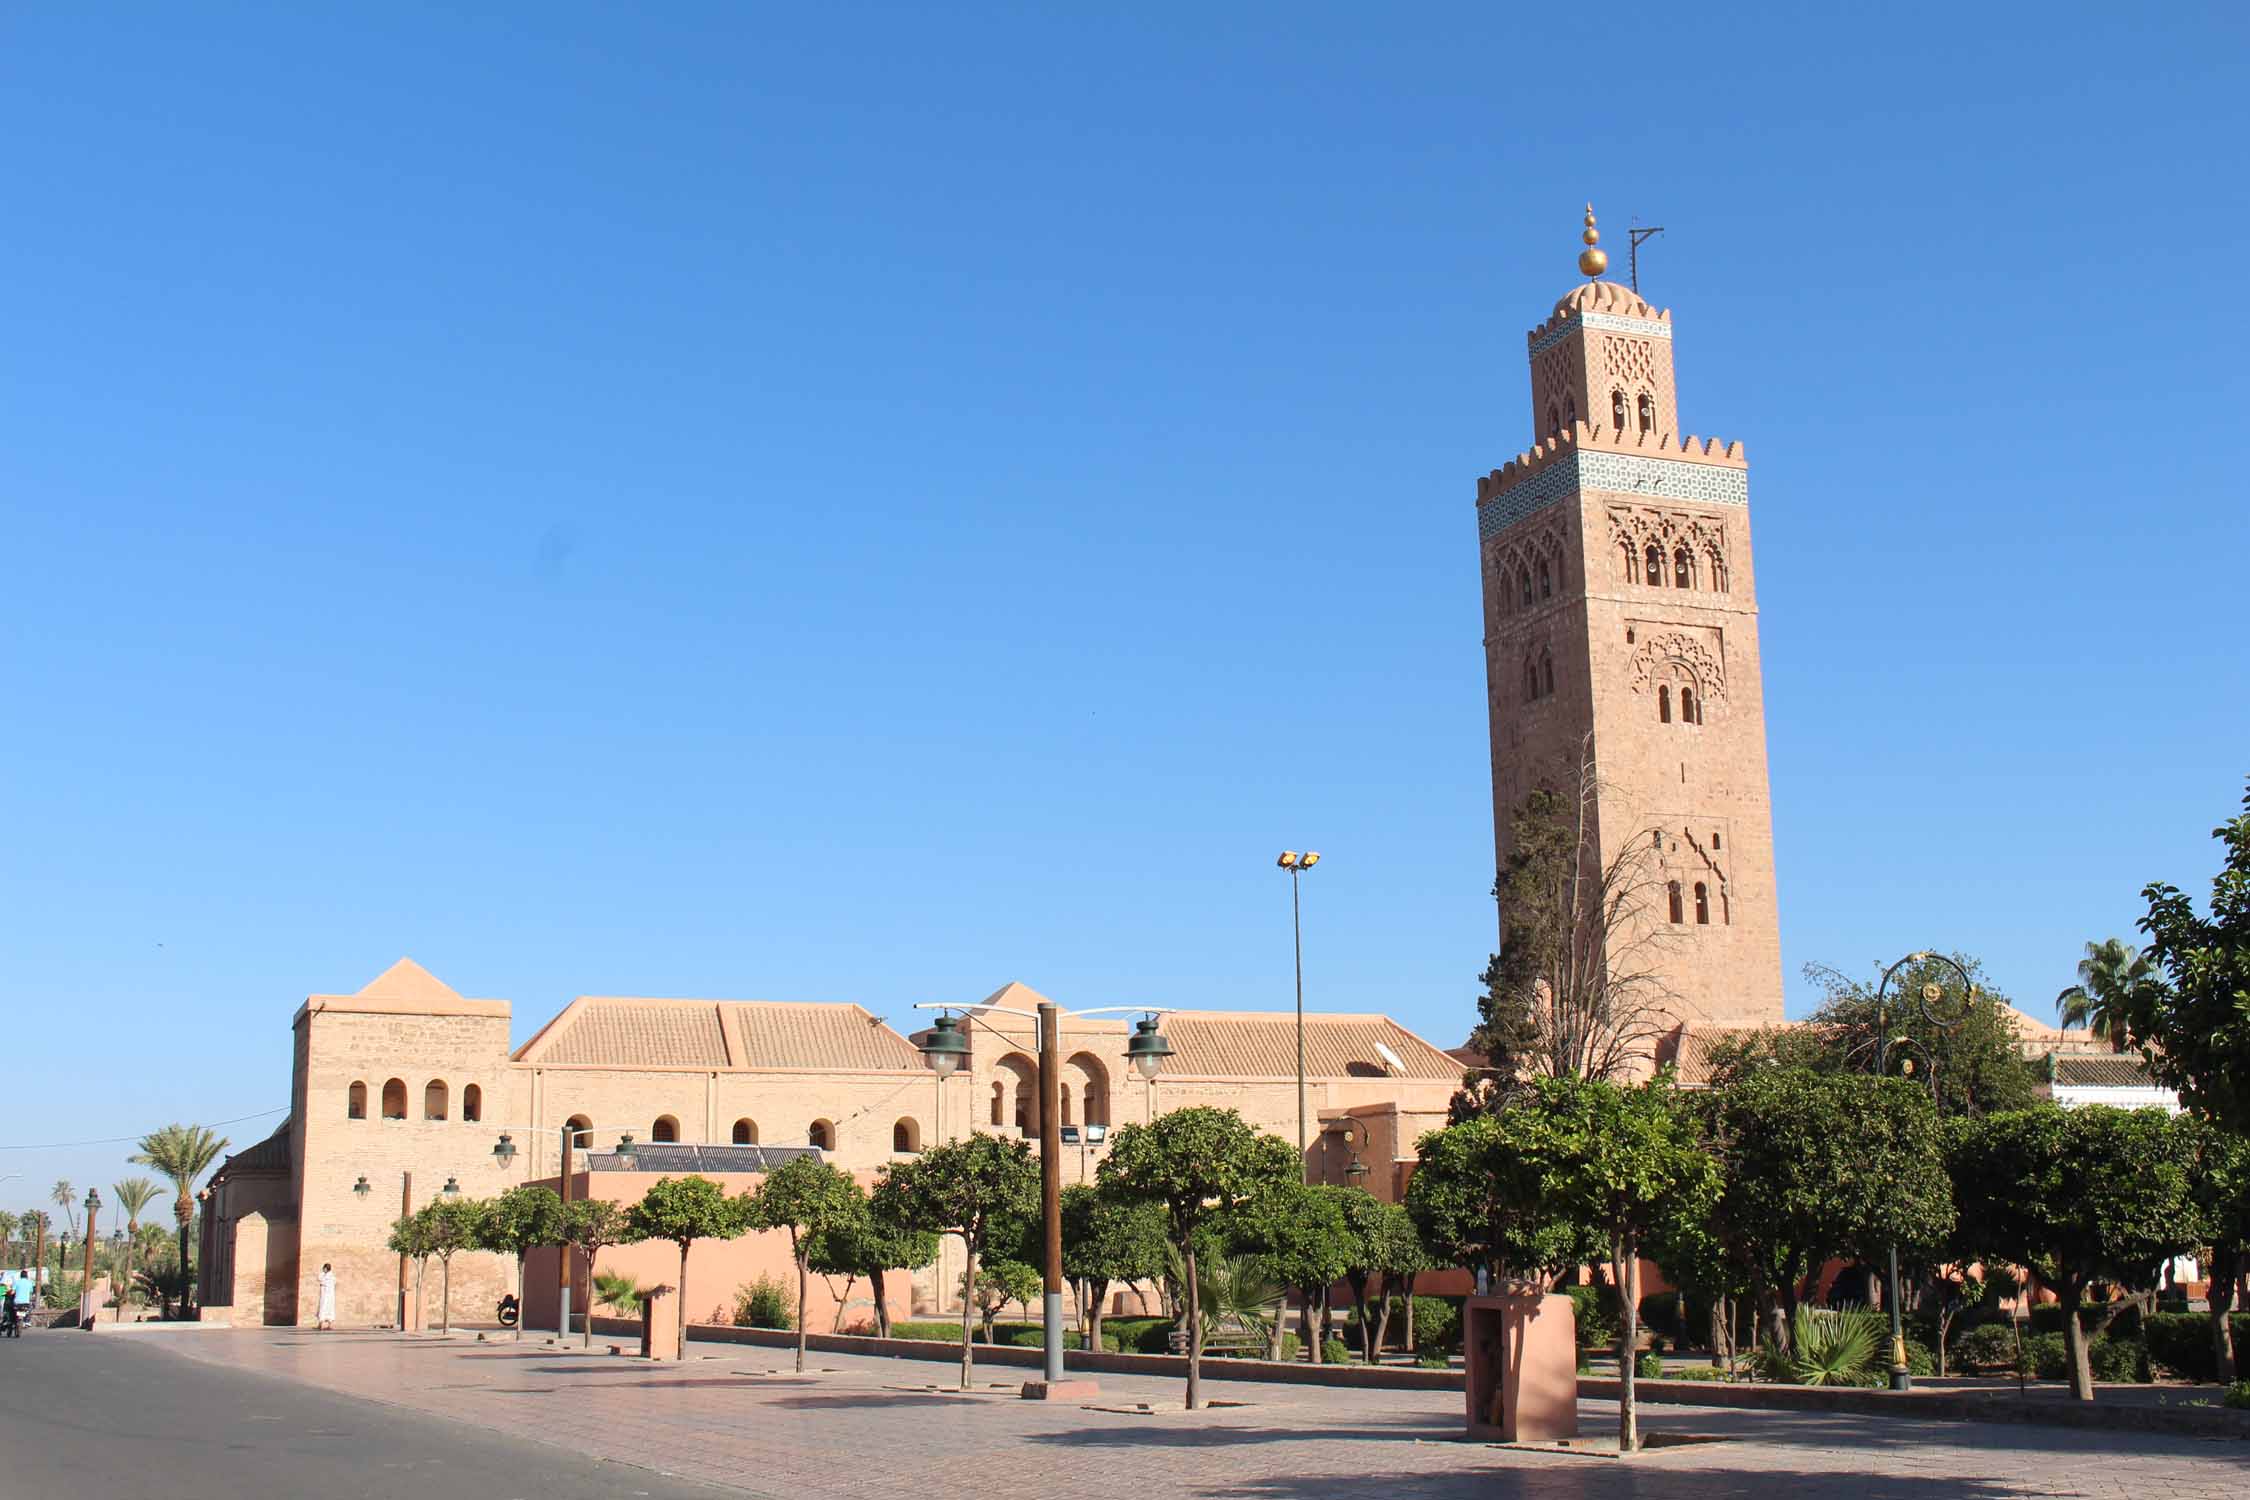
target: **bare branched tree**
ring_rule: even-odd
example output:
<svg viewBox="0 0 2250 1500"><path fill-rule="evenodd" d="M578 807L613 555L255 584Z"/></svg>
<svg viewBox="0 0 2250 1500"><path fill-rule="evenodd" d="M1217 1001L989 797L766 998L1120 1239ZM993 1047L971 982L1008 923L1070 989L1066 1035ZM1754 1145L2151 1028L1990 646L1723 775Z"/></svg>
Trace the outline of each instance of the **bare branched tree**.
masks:
<svg viewBox="0 0 2250 1500"><path fill-rule="evenodd" d="M1504 924L1503 950L1486 970L1481 1022L1471 1042L1492 1059L1483 1079L1473 1079L1463 1097L1491 1100L1514 1080L1529 1076L1617 1079L1646 1071L1659 1041L1675 1024L1676 995L1666 980L1664 959L1674 940L1664 915L1667 894L1656 831L1636 829L1605 862L1601 855L1597 816L1603 791L1589 735L1548 786L1532 792L1512 816L1510 858L1495 888Z"/></svg>

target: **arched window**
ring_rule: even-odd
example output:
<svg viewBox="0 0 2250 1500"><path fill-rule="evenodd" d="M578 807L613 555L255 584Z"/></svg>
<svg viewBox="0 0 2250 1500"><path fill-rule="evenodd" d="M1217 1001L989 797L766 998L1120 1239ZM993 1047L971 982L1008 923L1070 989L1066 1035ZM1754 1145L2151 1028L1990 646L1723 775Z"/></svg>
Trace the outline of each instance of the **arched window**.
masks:
<svg viewBox="0 0 2250 1500"><path fill-rule="evenodd" d="M361 1120L366 1118L367 1098L367 1089L364 1082L355 1081L349 1085L347 1100L347 1119Z"/></svg>
<svg viewBox="0 0 2250 1500"><path fill-rule="evenodd" d="M1655 425L1655 407L1652 397L1644 393L1638 398L1638 419L1639 431L1644 434L1653 432Z"/></svg>
<svg viewBox="0 0 2250 1500"><path fill-rule="evenodd" d="M1547 410L1548 428L1550 434L1559 431L1561 423L1558 408L1551 401Z"/></svg>
<svg viewBox="0 0 2250 1500"><path fill-rule="evenodd" d="M1541 664L1541 695L1546 696L1554 693L1554 672L1551 654L1542 653Z"/></svg>
<svg viewBox="0 0 2250 1500"><path fill-rule="evenodd" d="M1574 429L1577 421L1577 413L1575 407L1575 393L1570 393L1565 396L1564 409L1564 426Z"/></svg>
<svg viewBox="0 0 2250 1500"><path fill-rule="evenodd" d="M382 1112L384 1119L407 1119L407 1099L406 1086L402 1079L393 1078L384 1083L382 1097Z"/></svg>
<svg viewBox="0 0 2250 1500"><path fill-rule="evenodd" d="M1684 920L1681 883L1675 880L1668 883L1669 920L1676 925Z"/></svg>
<svg viewBox="0 0 2250 1500"><path fill-rule="evenodd" d="M1526 702L1538 699L1539 694L1536 663L1527 659L1525 665L1524 698Z"/></svg>
<svg viewBox="0 0 2250 1500"><path fill-rule="evenodd" d="M1623 565L1623 580L1629 584L1635 580L1636 572L1634 550L1630 541L1620 543Z"/></svg>
<svg viewBox="0 0 2250 1500"><path fill-rule="evenodd" d="M1692 571L1690 554L1684 545L1674 551L1674 587L1686 589L1692 586Z"/></svg>
<svg viewBox="0 0 2250 1500"><path fill-rule="evenodd" d="M431 1080L425 1087L423 1119L428 1120L446 1120L448 1113L449 1091L443 1080Z"/></svg>
<svg viewBox="0 0 2250 1500"><path fill-rule="evenodd" d="M1109 1124L1108 1093L1108 1072L1103 1063L1090 1053L1080 1053L1070 1057L1065 1066L1068 1071L1078 1076L1082 1124L1090 1126Z"/></svg>
<svg viewBox="0 0 2250 1500"><path fill-rule="evenodd" d="M677 1143L679 1139L679 1124L676 1118L669 1115L657 1117L651 1128L650 1139L652 1143Z"/></svg>
<svg viewBox="0 0 2250 1500"><path fill-rule="evenodd" d="M1714 547L1708 550L1708 560L1710 575L1710 587L1716 591L1728 592L1728 578L1722 553Z"/></svg>
<svg viewBox="0 0 2250 1500"><path fill-rule="evenodd" d="M1650 586L1661 586L1663 579L1663 560L1661 548L1652 541L1644 550L1645 583Z"/></svg>
<svg viewBox="0 0 2250 1500"><path fill-rule="evenodd" d="M758 1132L754 1119L742 1118L733 1123L731 1135L731 1143L737 1145L758 1145Z"/></svg>
<svg viewBox="0 0 2250 1500"><path fill-rule="evenodd" d="M1060 1084L1058 1088L1059 1125L1067 1127L1076 1123L1073 1117L1071 1091L1068 1084Z"/></svg>
<svg viewBox="0 0 2250 1500"><path fill-rule="evenodd" d="M1700 925L1708 925L1710 918L1707 885L1700 881L1695 883L1694 890L1696 922Z"/></svg>
<svg viewBox="0 0 2250 1500"><path fill-rule="evenodd" d="M1712 836L1712 847L1715 853L1723 848L1722 839L1722 835L1720 831L1714 830Z"/></svg>
<svg viewBox="0 0 2250 1500"><path fill-rule="evenodd" d="M1722 921L1725 925L1731 925L1731 897L1723 885L1720 893Z"/></svg>
<svg viewBox="0 0 2250 1500"><path fill-rule="evenodd" d="M1659 723L1671 723L1671 714L1670 691L1668 685L1660 685L1658 692Z"/></svg>
<svg viewBox="0 0 2250 1500"><path fill-rule="evenodd" d="M1006 1089L1004 1082L994 1081L992 1089L989 1124L996 1129L1002 1125L1005 1105Z"/></svg>
<svg viewBox="0 0 2250 1500"><path fill-rule="evenodd" d="M1552 582L1550 565L1544 558L1540 563L1538 569L1539 595L1542 600L1551 597L1552 591Z"/></svg>
<svg viewBox="0 0 2250 1500"><path fill-rule="evenodd" d="M1531 578L1528 570L1519 569L1518 580L1518 592L1521 606L1528 607L1533 603L1533 598Z"/></svg>
<svg viewBox="0 0 2250 1500"><path fill-rule="evenodd" d="M834 1128L833 1123L825 1119L813 1121L808 1130L808 1145L827 1151L834 1151Z"/></svg>
<svg viewBox="0 0 2250 1500"><path fill-rule="evenodd" d="M892 1136L892 1151L902 1153L918 1152L921 1148L918 1122L908 1116L895 1121Z"/></svg>
<svg viewBox="0 0 2250 1500"><path fill-rule="evenodd" d="M1612 398L1612 415L1613 429L1620 434L1626 429L1627 417L1626 398L1621 389L1613 389Z"/></svg>
<svg viewBox="0 0 2250 1500"><path fill-rule="evenodd" d="M572 1144L575 1150L591 1150L593 1145L592 1132L593 1128L590 1118L582 1114L574 1114L566 1122L566 1127L570 1131Z"/></svg>
<svg viewBox="0 0 2250 1500"><path fill-rule="evenodd" d="M1697 724L1701 722L1699 705L1693 688L1683 685L1680 697L1682 723Z"/></svg>
<svg viewBox="0 0 2250 1500"><path fill-rule="evenodd" d="M481 1122L481 1087L471 1083L464 1088L462 1103L462 1121L470 1123Z"/></svg>

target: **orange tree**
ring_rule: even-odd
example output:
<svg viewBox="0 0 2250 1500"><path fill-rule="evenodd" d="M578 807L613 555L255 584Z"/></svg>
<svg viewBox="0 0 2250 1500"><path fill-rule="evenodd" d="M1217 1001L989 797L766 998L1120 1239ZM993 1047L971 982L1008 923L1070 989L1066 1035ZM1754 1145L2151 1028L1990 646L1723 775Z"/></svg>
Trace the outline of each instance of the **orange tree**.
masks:
<svg viewBox="0 0 2250 1500"><path fill-rule="evenodd" d="M871 1194L875 1218L893 1227L961 1236L966 1252L962 1294L960 1389L970 1389L973 1371L972 1326L977 1268L988 1247L995 1242L1012 1246L1024 1222L1039 1211L1040 1171L1026 1143L975 1133L931 1148L911 1162L887 1164Z"/></svg>
<svg viewBox="0 0 2250 1500"><path fill-rule="evenodd" d="M681 1178L661 1177L626 1214L626 1233L633 1240L667 1239L678 1247L680 1271L677 1291L679 1323L675 1357L683 1360L689 1309L687 1297L687 1267L691 1244L706 1238L733 1239L745 1232L744 1200L730 1200L718 1184L698 1174Z"/></svg>

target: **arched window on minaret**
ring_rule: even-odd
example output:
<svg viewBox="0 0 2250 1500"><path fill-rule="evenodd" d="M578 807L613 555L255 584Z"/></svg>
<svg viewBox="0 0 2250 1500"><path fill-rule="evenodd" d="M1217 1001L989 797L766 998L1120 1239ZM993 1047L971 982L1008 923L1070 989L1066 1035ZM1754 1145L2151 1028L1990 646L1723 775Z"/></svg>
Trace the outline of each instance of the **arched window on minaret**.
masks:
<svg viewBox="0 0 2250 1500"><path fill-rule="evenodd" d="M1536 663L1527 658L1525 665L1524 690L1523 696L1526 702L1537 699L1539 695Z"/></svg>
<svg viewBox="0 0 2250 1500"><path fill-rule="evenodd" d="M1518 577L1518 589L1521 607L1529 607L1533 602L1531 577L1528 570L1519 568Z"/></svg>
<svg viewBox="0 0 2250 1500"><path fill-rule="evenodd" d="M1655 406L1651 396L1644 393L1638 399L1638 415L1639 431L1644 434L1653 432L1655 427Z"/></svg>
<svg viewBox="0 0 2250 1500"><path fill-rule="evenodd" d="M1636 575L1634 548L1628 540L1620 543L1623 565L1624 581L1629 584L1633 582Z"/></svg>
<svg viewBox="0 0 2250 1500"><path fill-rule="evenodd" d="M1701 720L1697 699L1693 688L1683 685L1680 698L1681 721L1686 724L1699 724Z"/></svg>
<svg viewBox="0 0 2250 1500"><path fill-rule="evenodd" d="M1710 588L1720 592L1728 592L1728 580L1722 553L1715 545L1707 549L1707 558L1710 576Z"/></svg>
<svg viewBox="0 0 2250 1500"><path fill-rule="evenodd" d="M1674 586L1683 589L1692 587L1692 566L1690 553L1684 545L1674 549Z"/></svg>
<svg viewBox="0 0 2250 1500"><path fill-rule="evenodd" d="M1656 543L1650 542L1644 550L1645 581L1647 585L1661 587L1663 580L1663 558L1661 549Z"/></svg>
<svg viewBox="0 0 2250 1500"><path fill-rule="evenodd" d="M1660 685L1658 692L1659 719L1661 723L1671 723L1671 713L1670 690L1668 685Z"/></svg>
<svg viewBox="0 0 2250 1500"><path fill-rule="evenodd" d="M1575 407L1575 394L1566 394L1563 415L1565 428L1574 430L1577 420L1577 413Z"/></svg>
<svg viewBox="0 0 2250 1500"><path fill-rule="evenodd" d="M1709 907L1707 885L1699 880L1694 887L1695 909L1696 922L1700 925L1709 925Z"/></svg>
<svg viewBox="0 0 2250 1500"><path fill-rule="evenodd" d="M1546 696L1554 693L1554 669L1551 655L1543 652L1541 660L1541 695Z"/></svg>
<svg viewBox="0 0 2250 1500"><path fill-rule="evenodd" d="M1550 434L1559 432L1561 423L1559 410L1555 404L1550 402L1547 410L1548 430Z"/></svg>
<svg viewBox="0 0 2250 1500"><path fill-rule="evenodd" d="M1612 398L1612 415L1613 429L1620 434L1625 430L1627 419L1627 408L1625 396L1621 389L1613 389Z"/></svg>
<svg viewBox="0 0 2250 1500"><path fill-rule="evenodd" d="M1552 582L1550 564L1542 558L1538 568L1539 595L1542 600L1552 596Z"/></svg>
<svg viewBox="0 0 2250 1500"><path fill-rule="evenodd" d="M1676 925L1684 921L1682 890L1680 882L1676 881L1668 882L1669 920Z"/></svg>

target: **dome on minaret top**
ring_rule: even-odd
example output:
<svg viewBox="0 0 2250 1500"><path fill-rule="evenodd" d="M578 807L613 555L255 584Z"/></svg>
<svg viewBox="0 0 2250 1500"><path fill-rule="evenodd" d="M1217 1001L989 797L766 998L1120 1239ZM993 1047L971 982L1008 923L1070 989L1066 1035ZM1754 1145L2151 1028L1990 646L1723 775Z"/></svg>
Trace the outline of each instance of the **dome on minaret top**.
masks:
<svg viewBox="0 0 2250 1500"><path fill-rule="evenodd" d="M1657 310L1630 288L1613 282L1594 280L1574 288L1554 305L1554 317L1563 317L1587 311L1651 318L1658 317Z"/></svg>

